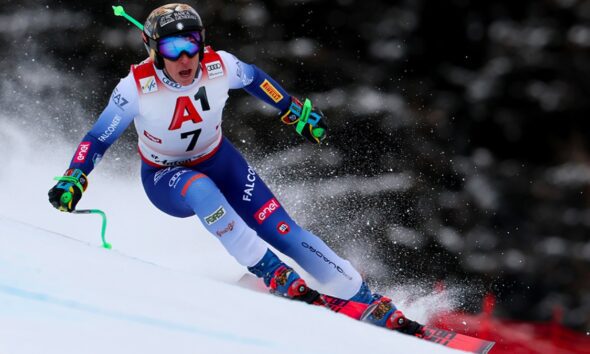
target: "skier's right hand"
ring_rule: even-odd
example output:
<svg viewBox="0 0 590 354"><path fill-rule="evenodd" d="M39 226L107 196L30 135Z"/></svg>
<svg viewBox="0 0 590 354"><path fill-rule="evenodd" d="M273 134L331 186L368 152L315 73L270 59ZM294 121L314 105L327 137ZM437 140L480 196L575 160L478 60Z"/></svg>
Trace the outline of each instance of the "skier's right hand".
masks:
<svg viewBox="0 0 590 354"><path fill-rule="evenodd" d="M80 169L68 169L63 176L54 178L59 182L55 186L50 189L48 193L49 201L56 209L66 212L72 212L81 198L87 186L87 177Z"/></svg>

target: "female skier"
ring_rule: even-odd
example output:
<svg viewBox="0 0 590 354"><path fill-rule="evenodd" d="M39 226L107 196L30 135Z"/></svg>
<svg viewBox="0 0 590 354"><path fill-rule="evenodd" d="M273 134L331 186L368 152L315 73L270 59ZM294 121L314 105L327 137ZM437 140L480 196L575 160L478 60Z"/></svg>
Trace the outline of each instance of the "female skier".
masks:
<svg viewBox="0 0 590 354"><path fill-rule="evenodd" d="M300 135L317 144L326 138L325 116L306 99L303 103L290 95L271 77L254 65L244 63L228 52L215 50L205 46L205 34L201 18L193 8L185 4L169 4L154 9L146 20L142 36L149 58L137 65L132 65L129 75L122 79L115 88L108 104L92 128L81 141L64 175L49 192L49 201L57 209L67 212L73 211L87 187L87 176L101 159L105 152L134 120L138 136L138 149L142 160L141 171L143 186L148 197L155 206L167 214L177 217L197 216L209 232L219 239L230 254L256 276L261 277L271 292L310 303L317 300L319 293L310 289L295 271L284 263L267 247L267 243L294 260L325 287L327 294L366 303L379 302L380 311L376 311L367 319L375 324L413 334L422 329L420 325L405 318L386 297L372 293L355 268L335 253L320 239L294 222L279 201L244 158L221 133L222 112L230 89L242 89L279 110L282 122L293 126Z"/></svg>

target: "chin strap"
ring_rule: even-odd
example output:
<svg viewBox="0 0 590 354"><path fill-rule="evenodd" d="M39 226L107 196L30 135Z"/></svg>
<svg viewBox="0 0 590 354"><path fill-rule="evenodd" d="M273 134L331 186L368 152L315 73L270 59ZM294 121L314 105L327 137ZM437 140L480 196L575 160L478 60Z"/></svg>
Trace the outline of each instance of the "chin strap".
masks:
<svg viewBox="0 0 590 354"><path fill-rule="evenodd" d="M162 71L163 73L166 77L167 78L173 82L177 83L176 82L176 81L172 79L170 75L168 74L166 69L164 68L166 67L162 68Z"/></svg>
<svg viewBox="0 0 590 354"><path fill-rule="evenodd" d="M195 81L197 77L198 78L201 71L201 62L200 60L198 67L197 65L197 70L193 80L194 83L194 79Z"/></svg>

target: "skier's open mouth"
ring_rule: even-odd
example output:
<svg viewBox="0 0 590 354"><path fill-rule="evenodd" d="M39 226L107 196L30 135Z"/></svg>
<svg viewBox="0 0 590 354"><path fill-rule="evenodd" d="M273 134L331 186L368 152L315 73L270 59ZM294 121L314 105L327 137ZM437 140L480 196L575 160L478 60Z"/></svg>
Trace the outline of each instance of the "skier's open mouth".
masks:
<svg viewBox="0 0 590 354"><path fill-rule="evenodd" d="M187 70L183 70L179 71L179 75L184 79L187 79L191 77L192 73L192 69L185 69Z"/></svg>

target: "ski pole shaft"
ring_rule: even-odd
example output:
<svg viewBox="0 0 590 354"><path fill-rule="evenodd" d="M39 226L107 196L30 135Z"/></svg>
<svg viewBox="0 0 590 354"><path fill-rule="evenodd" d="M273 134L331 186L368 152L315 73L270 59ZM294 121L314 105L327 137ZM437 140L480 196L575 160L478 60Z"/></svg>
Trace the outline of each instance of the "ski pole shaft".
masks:
<svg viewBox="0 0 590 354"><path fill-rule="evenodd" d="M106 231L107 221L106 215L103 211L96 209L84 209L80 210L76 210L72 211L72 213L79 214L97 214L101 216L102 220L101 235L103 248L107 249L111 249L112 245L106 241L105 235Z"/></svg>
<svg viewBox="0 0 590 354"><path fill-rule="evenodd" d="M141 30L143 30L143 25L136 20L125 12L124 8L121 6L112 6L115 15L123 17L129 21Z"/></svg>

